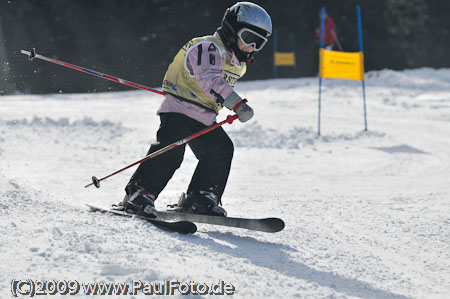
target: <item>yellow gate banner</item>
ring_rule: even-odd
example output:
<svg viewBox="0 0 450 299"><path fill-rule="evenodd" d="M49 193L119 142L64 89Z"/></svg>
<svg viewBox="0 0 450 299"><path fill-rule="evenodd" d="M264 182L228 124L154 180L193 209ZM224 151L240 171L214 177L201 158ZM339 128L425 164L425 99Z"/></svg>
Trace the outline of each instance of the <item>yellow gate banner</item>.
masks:
<svg viewBox="0 0 450 299"><path fill-rule="evenodd" d="M275 66L294 66L295 64L295 56L294 52L275 52L274 55L274 62Z"/></svg>
<svg viewBox="0 0 450 299"><path fill-rule="evenodd" d="M320 50L320 70L319 75L323 78L350 79L348 80L364 80L364 75L363 52L344 52L327 50L322 48Z"/></svg>

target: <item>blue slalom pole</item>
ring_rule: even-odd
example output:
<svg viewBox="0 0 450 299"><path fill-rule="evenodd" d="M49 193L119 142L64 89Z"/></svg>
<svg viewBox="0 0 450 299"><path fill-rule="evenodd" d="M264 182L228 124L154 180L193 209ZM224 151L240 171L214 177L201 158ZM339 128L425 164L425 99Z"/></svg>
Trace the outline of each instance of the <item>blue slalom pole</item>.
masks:
<svg viewBox="0 0 450 299"><path fill-rule="evenodd" d="M319 90L318 109L318 136L320 136L320 128L321 122L320 124L321 114L321 94L322 78L320 75L320 56L319 59ZM321 50L323 48L324 30L324 23L325 7L322 7L321 12L321 33L320 46ZM319 52L319 57L320 55L320 50Z"/></svg>
<svg viewBox="0 0 450 299"><path fill-rule="evenodd" d="M274 51L274 56L275 58L275 54L278 50L278 29L276 28L275 27L273 33ZM277 66L274 60L273 69L273 78L276 79L277 77Z"/></svg>
<svg viewBox="0 0 450 299"><path fill-rule="evenodd" d="M361 19L360 7L358 4L357 6L357 11L358 25L359 39L360 51L363 52L362 30ZM365 131L367 131L367 121L366 104L365 85L365 81L363 78L362 83L363 94L364 104L364 117L365 127Z"/></svg>

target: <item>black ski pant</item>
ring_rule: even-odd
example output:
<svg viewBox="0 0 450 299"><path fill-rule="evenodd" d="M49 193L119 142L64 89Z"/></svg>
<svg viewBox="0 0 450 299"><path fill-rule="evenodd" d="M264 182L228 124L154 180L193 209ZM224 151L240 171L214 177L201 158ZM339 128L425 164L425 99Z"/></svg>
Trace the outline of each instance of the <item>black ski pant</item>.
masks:
<svg viewBox="0 0 450 299"><path fill-rule="evenodd" d="M198 160L197 166L187 190L187 193L199 191L213 191L220 201L224 191L229 175L234 149L233 143L221 126L188 142L188 144ZM135 183L152 193L157 197L167 184L175 172L180 166L183 160L186 143L167 152L141 163L131 178L129 185ZM185 115L176 113L165 113L160 115L160 119L161 123L157 133L157 142L151 145L147 155L156 151L172 143L183 139L208 127L205 125Z"/></svg>

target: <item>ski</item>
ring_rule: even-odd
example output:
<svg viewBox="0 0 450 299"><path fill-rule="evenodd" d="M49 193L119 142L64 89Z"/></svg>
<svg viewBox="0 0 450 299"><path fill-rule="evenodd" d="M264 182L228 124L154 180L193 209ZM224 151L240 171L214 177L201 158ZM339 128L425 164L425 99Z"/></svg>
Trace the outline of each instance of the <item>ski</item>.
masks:
<svg viewBox="0 0 450 299"><path fill-rule="evenodd" d="M192 222L188 220L169 220L171 219L164 220L157 218L156 219L130 213L121 210L109 209L105 209L93 206L87 204L91 211L96 212L108 213L120 216L132 218L130 217L136 217L145 220L159 228L163 230L173 232L177 232L181 234L191 234L196 233L197 229L196 225Z"/></svg>
<svg viewBox="0 0 450 299"><path fill-rule="evenodd" d="M215 216L196 214L184 213L173 211L167 210L169 211L158 211L158 215L156 219L164 221L187 221L201 223L231 227L241 228L251 230L273 233L278 232L284 229L285 225L284 220L277 218L269 218L253 219L247 218L227 217Z"/></svg>

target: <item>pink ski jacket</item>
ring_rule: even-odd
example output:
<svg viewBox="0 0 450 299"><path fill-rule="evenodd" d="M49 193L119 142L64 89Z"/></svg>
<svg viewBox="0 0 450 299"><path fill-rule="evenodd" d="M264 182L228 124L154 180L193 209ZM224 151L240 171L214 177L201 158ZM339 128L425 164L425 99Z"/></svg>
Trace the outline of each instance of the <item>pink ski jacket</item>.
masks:
<svg viewBox="0 0 450 299"><path fill-rule="evenodd" d="M188 116L208 126L214 123L224 100L231 96L236 96L233 88L238 79L244 75L246 70L246 64L239 61L233 52L227 52L217 32L212 36L207 36L199 38L195 38L188 42L178 53L169 67L163 82L163 90L166 95L157 113L180 113Z"/></svg>

